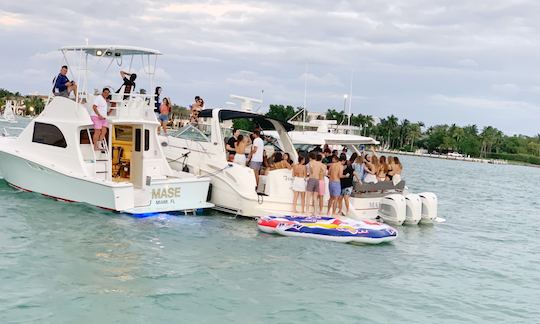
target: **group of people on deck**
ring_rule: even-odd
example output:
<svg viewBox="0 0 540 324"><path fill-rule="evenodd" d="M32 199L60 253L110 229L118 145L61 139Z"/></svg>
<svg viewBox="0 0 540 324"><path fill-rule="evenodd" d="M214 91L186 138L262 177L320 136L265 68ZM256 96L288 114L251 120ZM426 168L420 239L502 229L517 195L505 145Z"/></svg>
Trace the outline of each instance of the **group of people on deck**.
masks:
<svg viewBox="0 0 540 324"><path fill-rule="evenodd" d="M317 211L316 205L318 205L318 214L323 214L324 200L326 186L325 175L329 181L328 185L329 197L326 213L328 215L348 215L350 210L350 197L353 192L354 184L373 183L380 181L391 181L395 184L400 182L403 168L398 157L378 156L373 148L371 155L366 152L361 154L353 153L348 159L346 147L340 154L337 150L331 150L327 146L322 150L314 150L309 153L307 162L303 156L299 156L298 163L293 165L293 213L297 213L298 199L300 199L301 213L309 212L309 207L313 208L311 214L315 215ZM306 202L308 206L306 211Z"/></svg>
<svg viewBox="0 0 540 324"><path fill-rule="evenodd" d="M293 213L309 213L312 207L311 214L324 214L326 184L325 177L328 177L328 191L330 197L327 203L326 215L348 215L350 208L350 197L353 192L354 184L375 183L382 181L393 181L395 185L401 181L402 166L398 157L386 156L378 156L373 148L371 154L365 152L361 154L353 153L348 157L346 146L341 152L330 149L327 145L323 148L319 147L308 153L307 157L298 153L298 161L294 163L287 152L276 152L268 157L264 149L264 143L261 137L260 129L255 129L250 136L245 136L237 129L233 129L231 137L226 141L226 148L228 155L228 161L241 165L248 166L254 170L257 185L260 175L266 175L270 171L280 169L292 169ZM299 199L301 210L297 209Z"/></svg>

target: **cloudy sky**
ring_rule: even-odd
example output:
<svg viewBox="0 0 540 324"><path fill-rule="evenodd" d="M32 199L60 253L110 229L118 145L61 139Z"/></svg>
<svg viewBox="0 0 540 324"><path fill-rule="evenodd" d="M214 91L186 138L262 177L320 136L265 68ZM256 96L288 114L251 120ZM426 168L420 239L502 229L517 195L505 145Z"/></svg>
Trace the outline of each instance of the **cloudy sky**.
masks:
<svg viewBox="0 0 540 324"><path fill-rule="evenodd" d="M231 93L259 98L264 89L264 102L302 106L304 99L304 82L307 78L307 106L310 111L324 111L329 108L341 109L353 75L352 112L384 117L390 114L431 125L441 123L492 125L510 134L518 133L534 135L540 132L540 2L524 0L465 1L461 0L351 1L180 1L121 0L109 1L22 1L0 0L0 87L27 93L47 93L62 61L58 48L65 45L90 44L121 44L155 48L165 53L158 61L157 80L176 104L188 105L195 94L203 96L209 106L223 106ZM119 68L115 62L105 74L103 81L93 81L92 89L115 83ZM105 73L105 66L96 72ZM143 79L138 85L145 87Z"/></svg>

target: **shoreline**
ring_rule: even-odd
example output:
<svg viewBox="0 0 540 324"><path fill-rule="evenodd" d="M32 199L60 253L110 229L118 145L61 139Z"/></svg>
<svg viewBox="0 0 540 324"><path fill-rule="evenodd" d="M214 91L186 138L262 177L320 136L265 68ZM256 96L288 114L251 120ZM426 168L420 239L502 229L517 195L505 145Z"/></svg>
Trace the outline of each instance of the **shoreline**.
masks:
<svg viewBox="0 0 540 324"><path fill-rule="evenodd" d="M391 154L395 154L413 156L422 157L442 159L449 160L453 160L460 161L481 163L502 165L515 164L515 162L511 161L496 159L487 159L466 157L462 157L443 155L438 154L420 153L408 152L404 151L392 150L380 150L381 153ZM529 165L527 164L519 164L522 165Z"/></svg>

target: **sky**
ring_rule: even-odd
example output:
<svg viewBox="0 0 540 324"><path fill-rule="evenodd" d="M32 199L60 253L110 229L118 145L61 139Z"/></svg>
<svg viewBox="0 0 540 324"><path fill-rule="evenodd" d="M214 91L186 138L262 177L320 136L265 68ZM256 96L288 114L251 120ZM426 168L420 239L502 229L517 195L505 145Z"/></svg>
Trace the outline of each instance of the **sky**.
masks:
<svg viewBox="0 0 540 324"><path fill-rule="evenodd" d="M204 97L207 107L224 107L232 94L258 98L263 97L263 108L269 104L303 106L305 97L308 110L321 112L331 108L343 110L345 94L349 94L352 80L351 112L383 117L391 114L414 122L422 121L428 126L438 124L494 126L509 134L537 135L540 130L540 2L531 0L479 1L448 0L366 1L301 1L297 0L249 1L173 1L125 0L69 1L0 0L0 87L26 94L34 93L47 94L63 60L58 48L68 45L97 44L131 45L157 49L165 55L159 56L155 79L176 105L189 105L196 94ZM92 70L91 88L122 84L118 72L127 65L126 60ZM145 88L146 79L140 77L139 86ZM134 67L137 72L143 72L142 66Z"/></svg>

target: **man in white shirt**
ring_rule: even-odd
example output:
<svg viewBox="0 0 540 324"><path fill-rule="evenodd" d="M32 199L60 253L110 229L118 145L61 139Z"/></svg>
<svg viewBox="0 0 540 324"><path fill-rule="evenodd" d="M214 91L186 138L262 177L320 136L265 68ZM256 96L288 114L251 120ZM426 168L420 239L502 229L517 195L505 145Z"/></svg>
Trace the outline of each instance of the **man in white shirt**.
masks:
<svg viewBox="0 0 540 324"><path fill-rule="evenodd" d="M251 151L251 160L248 166L254 170L257 186L259 179L259 172L262 166L263 162L264 143L260 136L260 131L258 130L253 131L254 138Z"/></svg>
<svg viewBox="0 0 540 324"><path fill-rule="evenodd" d="M102 148L99 144L104 140L107 133L107 129L108 125L106 117L108 113L108 106L107 99L111 91L107 88L104 88L101 95L95 98L93 104L90 114L91 119L94 125L94 132L93 136L94 150L99 152Z"/></svg>

